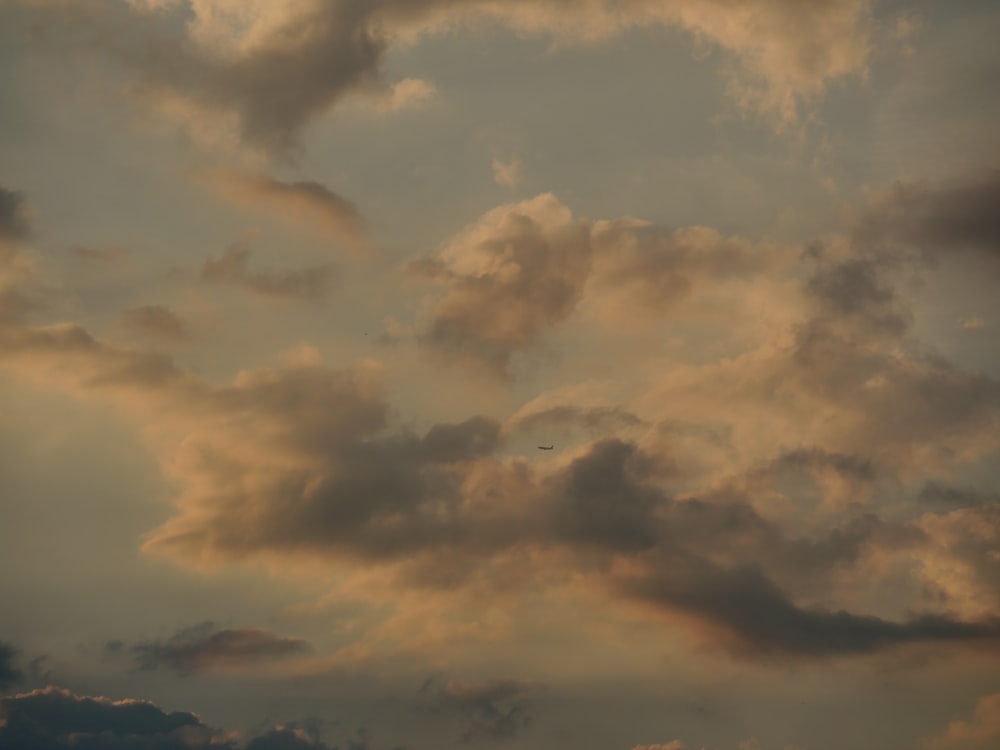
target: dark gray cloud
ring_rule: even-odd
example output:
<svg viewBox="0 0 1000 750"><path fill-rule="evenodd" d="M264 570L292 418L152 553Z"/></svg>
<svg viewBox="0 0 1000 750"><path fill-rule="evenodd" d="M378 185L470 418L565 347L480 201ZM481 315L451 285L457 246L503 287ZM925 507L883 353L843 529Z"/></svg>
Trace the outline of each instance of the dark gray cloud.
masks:
<svg viewBox="0 0 1000 750"><path fill-rule="evenodd" d="M168 712L149 702L135 699L113 700L109 698L80 696L56 687L48 687L33 692L0 698L0 750L239 750L334 750L309 733L297 728L280 726L248 739L245 744L234 739L234 733L209 728L196 714L185 712ZM348 749L364 750L364 745L348 742Z"/></svg>
<svg viewBox="0 0 1000 750"><path fill-rule="evenodd" d="M267 660L285 658L309 651L309 644L301 639L281 637L262 629L250 627L219 629L210 621L181 630L167 639L135 643L127 648L130 654L140 668L149 670L163 668L169 669L183 675L215 669L247 666Z"/></svg>
<svg viewBox="0 0 1000 750"><path fill-rule="evenodd" d="M114 701L103 697L80 697L54 686L28 693L0 698L0 705L5 722L0 723L0 748L15 750L169 750L235 750L236 744L206 727L195 714L180 712L167 712L148 702L133 700Z"/></svg>
<svg viewBox="0 0 1000 750"><path fill-rule="evenodd" d="M499 680L477 685L451 680L438 690L436 709L462 715L467 722L459 737L464 741L511 739L532 724L532 717L524 700L525 696L536 688L533 684L512 680Z"/></svg>
<svg viewBox="0 0 1000 750"><path fill-rule="evenodd" d="M19 669L15 667L15 658L18 652L12 645L0 640L0 691L3 691L14 685L19 683L23 678L23 674Z"/></svg>
<svg viewBox="0 0 1000 750"><path fill-rule="evenodd" d="M385 38L367 21L372 12L371 2L356 0L301 5L301 12L288 15L281 27L246 54L227 54L195 42L182 30L180 13L165 23L161 14L127 13L113 6L92 21L93 44L98 50L120 62L134 74L138 93L154 102L179 97L206 112L236 116L241 137L248 143L285 155L295 152L302 126L349 93L375 84L386 47ZM130 30L126 36L116 29L122 23Z"/></svg>
<svg viewBox="0 0 1000 750"><path fill-rule="evenodd" d="M188 336L187 328L182 320L170 308L160 305L148 305L126 310L121 314L120 321L126 328L145 336L173 341L185 340Z"/></svg>
<svg viewBox="0 0 1000 750"><path fill-rule="evenodd" d="M553 536L575 544L593 544L615 550L635 552L650 548L656 544L660 533L655 514L667 504L667 499L659 489L648 481L654 473L654 463L631 444L615 439L596 442L585 455L577 459L553 481L547 493L557 499L552 508L551 523Z"/></svg>
<svg viewBox="0 0 1000 750"><path fill-rule="evenodd" d="M595 585L696 618L739 642L745 652L798 657L870 652L917 641L978 642L997 636L994 625L959 622L944 615L900 623L843 612L826 613L798 606L795 595L821 601L840 569L852 569L870 546L889 550L922 543L921 530L863 515L814 539L796 539L752 509L746 496L674 498L663 489L674 474L670 456L650 455L622 439L599 440L554 474L542 477L526 461L496 459L498 424L484 417L430 428L423 436L388 429L388 408L366 374L311 366L243 374L238 383L217 389L197 383L141 353L118 351L69 329L25 334L28 354L37 358L47 346L76 349L77 367L58 370L98 385L110 378L153 397L166 390L178 419L190 408L183 446L195 452L188 461L186 510L154 533L147 549L189 558L235 559L276 552L394 563L410 585L454 587L469 579L489 581L494 558L520 547L554 551L592 571ZM220 640L190 635L147 645L148 658L191 664ZM848 473L866 480L868 465L843 454L802 449L776 460ZM621 582L606 572L615 559L628 560L638 579ZM227 425L231 432L202 431L201 422ZM251 645L273 646L268 637Z"/></svg>
<svg viewBox="0 0 1000 750"><path fill-rule="evenodd" d="M435 424L420 440L420 455L427 460L448 463L478 458L492 454L500 444L500 424L494 420L481 416L477 416L457 424Z"/></svg>
<svg viewBox="0 0 1000 750"><path fill-rule="evenodd" d="M916 497L920 502L950 510L961 508L974 508L995 504L1000 505L1000 494L987 492L970 487L957 487L951 484L937 480L927 480Z"/></svg>
<svg viewBox="0 0 1000 750"><path fill-rule="evenodd" d="M700 618L704 623L731 637L733 648L752 656L771 655L825 657L867 654L895 646L919 642L1000 644L1000 618L974 623L963 622L944 615L925 615L900 623L869 616L797 606L754 564L724 569L703 559L669 552L653 563L646 574L621 581L623 590L645 602Z"/></svg>
<svg viewBox="0 0 1000 750"><path fill-rule="evenodd" d="M875 203L859 225L858 236L865 243L892 241L902 242L923 248L941 257L960 251L975 251L997 259L1000 255L1000 170L994 170L978 176L938 183L915 183L898 185L888 196Z"/></svg>
<svg viewBox="0 0 1000 750"><path fill-rule="evenodd" d="M202 268L201 275L203 279L211 282L231 284L265 296L280 298L293 298L308 301L319 301L325 298L329 291L335 274L333 266L329 264L283 272L268 273L248 270L248 265L252 252L246 239L232 244L221 257L206 261Z"/></svg>

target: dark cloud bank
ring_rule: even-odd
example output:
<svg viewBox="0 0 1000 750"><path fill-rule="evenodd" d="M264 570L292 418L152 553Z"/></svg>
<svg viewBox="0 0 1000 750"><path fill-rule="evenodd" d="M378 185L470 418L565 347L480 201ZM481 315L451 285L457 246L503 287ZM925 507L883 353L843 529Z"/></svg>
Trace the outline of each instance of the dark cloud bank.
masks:
<svg viewBox="0 0 1000 750"><path fill-rule="evenodd" d="M241 667L264 661L284 658L307 652L310 648L308 643L300 639L278 636L264 629L247 627L219 629L210 621L181 630L166 639L139 642L131 644L115 641L108 644L105 651L113 654L127 652L139 668L145 670L168 669L182 675L231 667Z"/></svg>
<svg viewBox="0 0 1000 750"><path fill-rule="evenodd" d="M185 712L168 712L149 702L130 699L116 701L105 697L84 697L53 686L28 693L0 697L0 750L327 750L337 750L298 731L280 727L246 741L234 739L232 734L208 727L196 714Z"/></svg>

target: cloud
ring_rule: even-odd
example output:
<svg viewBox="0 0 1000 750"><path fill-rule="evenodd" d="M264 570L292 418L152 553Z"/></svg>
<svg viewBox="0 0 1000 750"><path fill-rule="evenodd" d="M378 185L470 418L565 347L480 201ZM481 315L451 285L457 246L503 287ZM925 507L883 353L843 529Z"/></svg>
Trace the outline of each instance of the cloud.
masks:
<svg viewBox="0 0 1000 750"><path fill-rule="evenodd" d="M427 300L424 326L418 338L426 350L462 362L475 364L501 378L512 379L515 355L539 345L545 333L567 319L585 304L597 324L612 327L662 324L666 313L678 314L679 303L708 288L718 292L710 305L732 304L727 283L746 284L747 280L791 265L797 254L790 248L751 243L741 238L727 238L703 226L672 230L632 218L600 222L576 217L555 195L543 194L529 200L492 209L435 255L416 259L406 266L410 275L438 283L444 292Z"/></svg>
<svg viewBox="0 0 1000 750"><path fill-rule="evenodd" d="M532 684L513 680L499 680L476 685L450 679L438 692L437 705L438 710L460 714L468 721L459 738L464 741L511 739L531 725L532 719L522 698L536 687Z"/></svg>
<svg viewBox="0 0 1000 750"><path fill-rule="evenodd" d="M0 698L0 747L23 750L239 750L332 750L328 746L301 729L279 726L246 740L246 744L238 740L239 733L209 728L196 714L185 712L168 712L150 702L133 699L115 700L105 697L80 696L58 687L47 688Z"/></svg>
<svg viewBox="0 0 1000 750"><path fill-rule="evenodd" d="M14 666L14 662L17 652L11 644L0 641L0 691L6 690L10 687L20 682L23 676L20 670Z"/></svg>
<svg viewBox="0 0 1000 750"><path fill-rule="evenodd" d="M21 193L0 187L0 243L24 239L29 234L29 222L23 196Z"/></svg>
<svg viewBox="0 0 1000 750"><path fill-rule="evenodd" d="M364 232L362 219L354 205L322 184L310 181L284 182L264 174L248 173L230 169L218 168L201 172L201 177L223 197L233 202L255 209L262 208L294 226L309 225L324 235L355 243L360 240Z"/></svg>
<svg viewBox="0 0 1000 750"><path fill-rule="evenodd" d="M597 406L588 408L569 405L559 405L546 408L523 409L508 421L505 429L510 432L531 431L541 431L546 428L564 425L578 425L588 431L606 434L617 430L646 424L643 420L621 407Z"/></svg>
<svg viewBox="0 0 1000 750"><path fill-rule="evenodd" d="M754 565L724 570L703 560L685 559L683 555L666 555L650 572L623 582L624 590L650 604L681 611L733 637L733 647L755 656L782 654L792 656L827 657L871 653L895 646L921 642L956 643L1000 643L1000 618L978 623L961 622L942 615L927 615L899 623L846 612L797 607Z"/></svg>
<svg viewBox="0 0 1000 750"><path fill-rule="evenodd" d="M507 374L513 357L615 282L628 288L636 310L662 309L635 289L679 286L678 299L713 280L786 270L796 313L786 326L730 357L699 364L658 360L635 394L615 400L597 386L556 390L530 401L505 421L483 414L415 428L397 416L385 397L377 364L335 369L304 360L244 372L220 385L193 375L162 355L98 340L76 325L0 327L4 367L75 393L110 400L138 422L168 477L179 487L175 515L147 536L146 551L198 566L295 558L364 570L380 583L365 587L372 598L412 590L436 592L435 602L529 585L558 587L572 579L597 598L628 603L741 655L799 659L862 655L916 643L979 645L997 640L999 561L989 555L999 527L992 505L914 506L901 517L876 495L885 486L916 486L996 451L1000 385L985 374L968 373L918 347L897 276L923 267L907 252L884 251L857 235L791 251L724 237L707 229L668 230L633 219L604 223L577 218L552 195L501 207L478 220L437 254L409 266L444 287L428 300L421 341L433 351ZM550 455L518 455L517 431L568 424L596 431ZM891 602L867 593L896 575Z"/></svg>
<svg viewBox="0 0 1000 750"><path fill-rule="evenodd" d="M674 740L663 744L641 745L637 745L632 748L632 750L686 750L685 745L679 740Z"/></svg>
<svg viewBox="0 0 1000 750"><path fill-rule="evenodd" d="M130 309L123 312L119 319L123 326L145 336L173 341L185 340L188 336L187 328L182 320L170 309L161 305L149 305Z"/></svg>
<svg viewBox="0 0 1000 750"><path fill-rule="evenodd" d="M211 282L231 284L264 296L279 298L292 298L307 301L320 301L326 297L334 277L334 267L329 264L277 273L255 272L247 268L252 253L248 238L233 242L221 257L207 260L201 270L201 278Z"/></svg>
<svg viewBox="0 0 1000 750"><path fill-rule="evenodd" d="M308 650L310 645L303 640L277 636L266 630L250 627L218 629L211 621L180 630L167 639L135 643L129 647L129 653L141 669L150 670L165 668L184 675L221 669L246 667L262 661L290 657Z"/></svg>
<svg viewBox="0 0 1000 750"><path fill-rule="evenodd" d="M859 234L865 242L900 242L921 248L943 259L958 252L973 252L995 259L1000 258L1000 221L996 207L1000 202L1000 169L973 176L932 183L902 183L875 199L860 222Z"/></svg>
<svg viewBox="0 0 1000 750"><path fill-rule="evenodd" d="M23 254L23 244L31 232L30 217L23 195L19 192L0 187L0 324L22 320L28 312L37 307L38 303L26 290L36 274L34 264Z"/></svg>
<svg viewBox="0 0 1000 750"><path fill-rule="evenodd" d="M1000 740L1000 693L982 697L978 702L971 720L960 720L951 722L943 734L925 742L925 747L929 750L986 750L995 746Z"/></svg>
<svg viewBox="0 0 1000 750"><path fill-rule="evenodd" d="M564 41L590 41L615 36L633 28L674 27L690 33L699 49L723 49L729 61L728 89L741 108L763 113L784 127L799 122L804 104L821 94L831 82L867 72L874 24L867 0L827 0L806 4L775 0L751 0L737 5L725 0L628 0L612 4L597 0L510 0L384 0L377 2L300 0L279 5L258 1L236 5L226 0L166 0L152 3L95 3L85 14L65 3L27 4L37 16L34 22L62 32L60 42L84 45L117 62L134 75L136 92L151 108L181 114L185 120L228 119L241 141L279 154L294 152L304 125L351 95L379 88L380 68L392 44L488 23L500 23L517 31L548 35Z"/></svg>
<svg viewBox="0 0 1000 750"><path fill-rule="evenodd" d="M498 158L494 158L491 165L493 172L494 182L499 185L513 189L516 188L521 179L523 166L520 160L515 158L509 161L504 161Z"/></svg>
<svg viewBox="0 0 1000 750"><path fill-rule="evenodd" d="M576 219L554 195L546 194L522 203L503 206L488 213L434 257L409 266L411 273L425 275L445 286L445 293L430 305L428 325L419 339L430 352L481 365L500 377L509 377L512 354L537 342L546 329L569 317L578 302L590 270L591 247L588 223Z"/></svg>
<svg viewBox="0 0 1000 750"><path fill-rule="evenodd" d="M0 705L5 721L0 723L0 746L14 748L41 748L56 750L87 747L96 750L235 750L235 744L207 728L195 714L180 712L168 713L151 703L135 700L116 701L102 697L80 697L54 686L28 693L0 698Z"/></svg>

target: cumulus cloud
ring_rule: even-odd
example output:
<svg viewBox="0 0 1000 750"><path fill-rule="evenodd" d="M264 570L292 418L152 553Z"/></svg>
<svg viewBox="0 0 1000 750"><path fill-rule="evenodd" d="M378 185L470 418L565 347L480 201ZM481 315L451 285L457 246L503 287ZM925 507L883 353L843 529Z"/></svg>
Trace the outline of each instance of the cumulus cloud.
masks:
<svg viewBox="0 0 1000 750"><path fill-rule="evenodd" d="M438 254L409 262L408 273L438 283L445 291L428 300L425 326L419 341L428 350L460 361L477 363L500 377L511 378L514 355L538 345L546 331L566 320L585 302L598 322L611 327L662 322L665 314L677 314L679 305L701 290L716 289L713 305L739 294L726 294L726 283L746 284L748 279L791 265L798 254L793 248L751 243L741 238L727 238L708 228L669 229L632 218L601 222L577 217L555 196L545 193L530 200L493 209L452 240Z"/></svg>
<svg viewBox="0 0 1000 750"><path fill-rule="evenodd" d="M490 212L455 239L436 256L410 265L411 273L427 276L445 286L445 293L431 304L428 326L421 336L421 342L430 351L481 364L500 376L509 377L512 354L536 342L547 328L569 317L578 302L590 271L591 247L588 223L574 218L568 209L553 195L545 194L523 203L504 206Z"/></svg>
<svg viewBox="0 0 1000 750"><path fill-rule="evenodd" d="M246 667L264 661L289 657L306 652L310 645L301 639L281 637L263 629L246 627L218 629L212 622L205 622L179 631L167 639L139 642L129 646L128 651L139 667L145 670L166 668L183 675L221 669Z"/></svg>
<svg viewBox="0 0 1000 750"><path fill-rule="evenodd" d="M203 561L275 554L311 554L405 567L410 583L453 586L465 576L487 574L494 559L525 545L620 563L621 570L594 583L612 593L698 620L743 653L810 657L865 653L914 642L979 642L1000 637L1000 627L991 621L963 622L939 614L897 623L870 616L798 606L772 579L786 570L824 584L837 567L857 561L862 539L878 540L881 527L877 522L815 542L790 538L744 503L671 498L660 485L672 472L670 463L619 440L600 441L556 472L539 475L522 462L494 459L500 425L483 418L434 427L422 436L386 431L388 411L375 382L362 371L335 372L316 366L244 373L233 385L215 388L191 378L149 355L110 348L75 331L38 331L6 348L32 361L49 360L53 377L68 377L84 389L132 390L137 408L170 413L183 440L160 444L164 462L186 486L177 515L149 538L148 550ZM865 471L845 459L831 458L848 470ZM498 485L505 489L501 505L495 496Z"/></svg>
<svg viewBox="0 0 1000 750"><path fill-rule="evenodd" d="M81 696L55 686L0 698L0 748L53 750L239 750L332 750L329 746L299 728L280 726L240 742L238 732L229 732L209 727L195 714L186 712L169 712L150 702L133 699L115 700L101 696Z"/></svg>
<svg viewBox="0 0 1000 750"><path fill-rule="evenodd" d="M195 714L181 712L166 712L151 703L135 700L113 700L102 697L82 697L54 686L28 693L0 698L0 705L5 721L0 723L0 746L14 748L43 748L54 750L85 747L100 750L232 750L236 744L206 727Z"/></svg>
<svg viewBox="0 0 1000 750"><path fill-rule="evenodd" d="M124 311L121 315L119 320L124 327L142 335L172 341L185 340L188 336L188 330L182 319L166 306L158 305L146 305Z"/></svg>
<svg viewBox="0 0 1000 750"><path fill-rule="evenodd" d="M925 747L929 750L987 750L1000 742L1000 693L981 697L976 706L971 720L958 720L950 723L944 733L925 742Z"/></svg>
<svg viewBox="0 0 1000 750"><path fill-rule="evenodd" d="M230 284L264 296L279 298L292 298L307 301L319 301L324 299L328 293L334 277L334 267L329 264L281 272L271 272L251 271L248 266L252 253L248 237L232 243L221 257L207 260L202 267L201 276L206 281Z"/></svg>
<svg viewBox="0 0 1000 750"><path fill-rule="evenodd" d="M147 537L146 550L200 566L254 558L309 557L334 564L363 562L387 587L416 586L461 594L467 586L488 587L503 579L534 580L544 568L547 583L584 574L593 595L632 603L743 655L783 658L823 658L867 654L910 644L982 644L999 638L994 508L986 503L901 519L867 503L881 480L920 479L996 450L1000 388L994 380L926 354L912 341L912 322L894 275L907 256L876 252L858 238L805 249L792 269L799 317L758 347L723 361L656 369L654 385L627 403L542 397L504 424L486 414L412 430L400 425L384 395L376 365L334 370L313 361L243 372L229 384L210 384L160 355L95 339L77 325L0 328L4 366L76 392L111 399L146 426L150 445L180 489L175 516ZM436 255L410 266L445 287L428 305L423 343L439 353L477 361L504 375L513 355L571 314L590 291L614 284L673 288L680 276L694 289L711 277L753 273L789 262L785 252L702 231L666 231L632 220L603 226L574 216L552 195L487 213ZM507 440L519 430L569 421L607 431L539 461L515 454ZM856 592L890 562L904 562L906 585L894 602L873 604ZM843 496L818 522L803 507L812 486ZM783 493L799 516L769 500ZM658 305L632 292L638 310Z"/></svg>

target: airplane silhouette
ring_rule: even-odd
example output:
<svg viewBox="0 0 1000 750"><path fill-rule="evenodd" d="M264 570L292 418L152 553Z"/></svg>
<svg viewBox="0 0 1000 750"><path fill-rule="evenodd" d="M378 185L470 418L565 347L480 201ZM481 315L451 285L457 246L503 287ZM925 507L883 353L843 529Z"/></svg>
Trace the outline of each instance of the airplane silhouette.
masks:
<svg viewBox="0 0 1000 750"><path fill-rule="evenodd" d="M554 446L555 445L552 445L548 446L537 446L539 450L553 450Z"/></svg>

